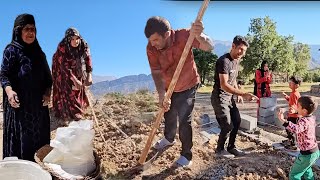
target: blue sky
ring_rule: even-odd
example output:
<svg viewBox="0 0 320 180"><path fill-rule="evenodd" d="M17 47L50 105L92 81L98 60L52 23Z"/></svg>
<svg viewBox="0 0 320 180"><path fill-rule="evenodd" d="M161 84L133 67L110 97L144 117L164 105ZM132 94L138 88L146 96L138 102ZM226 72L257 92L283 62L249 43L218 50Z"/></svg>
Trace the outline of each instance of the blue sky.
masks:
<svg viewBox="0 0 320 180"><path fill-rule="evenodd" d="M149 75L150 71L145 51L147 40L144 35L144 27L147 20L150 16L159 15L167 18L174 29L188 27L194 20L201 5L201 2L181 2L154 0L96 0L92 1L80 0L57 0L53 1L33 0L8 0L0 2L0 48L2 52L4 48L11 40L13 24L16 15L23 13L30 13L35 16L37 29L38 32L37 37L47 57L50 67L52 60L52 56L64 35L65 30L72 26L77 28L82 36L88 41L91 50L95 75L110 75L119 77L144 73ZM251 18L270 16L273 20L277 22L277 31L282 35L293 35L296 41L311 44L320 44L320 2L298 2L294 1L290 2L238 2L212 1L204 16L203 22L205 27L205 33L212 37L212 39L230 41L237 34L243 35L247 34Z"/></svg>

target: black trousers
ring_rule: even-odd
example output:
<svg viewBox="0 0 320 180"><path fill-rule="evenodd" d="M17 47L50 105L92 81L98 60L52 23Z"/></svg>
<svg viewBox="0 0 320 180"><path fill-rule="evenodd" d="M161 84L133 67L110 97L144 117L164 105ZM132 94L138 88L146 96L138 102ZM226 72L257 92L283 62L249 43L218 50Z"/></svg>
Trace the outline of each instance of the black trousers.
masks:
<svg viewBox="0 0 320 180"><path fill-rule="evenodd" d="M213 95L211 97L211 103L213 107L215 114L221 130L218 141L217 146L217 151L220 151L224 149L225 143L229 136L229 140L228 144L227 149L228 150L235 148L235 141L239 127L240 127L241 119L239 111L233 98L229 99L230 98L222 98L216 95L217 96Z"/></svg>
<svg viewBox="0 0 320 180"><path fill-rule="evenodd" d="M291 142L291 145L296 145L296 140L293 134L293 133L286 129L287 135L288 140ZM287 121L289 121L295 124L296 124L299 118L295 117L288 117Z"/></svg>
<svg viewBox="0 0 320 180"><path fill-rule="evenodd" d="M179 121L179 138L182 144L181 155L190 161L192 158L192 154L191 149L193 145L192 138L192 128L191 124L192 118L192 113L194 106L195 101L195 97L198 85L191 88L182 92L176 92L172 93L170 110L164 114L165 122L165 128L164 133L165 137L169 142L173 142L176 134L177 125L177 121Z"/></svg>

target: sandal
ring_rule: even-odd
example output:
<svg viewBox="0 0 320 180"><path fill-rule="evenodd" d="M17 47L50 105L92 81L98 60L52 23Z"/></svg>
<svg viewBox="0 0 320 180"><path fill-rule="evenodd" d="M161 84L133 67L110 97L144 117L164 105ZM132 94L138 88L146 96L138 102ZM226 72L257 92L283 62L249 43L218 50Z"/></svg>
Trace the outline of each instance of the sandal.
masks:
<svg viewBox="0 0 320 180"><path fill-rule="evenodd" d="M175 144L175 140L172 142L170 142L164 137L155 144L154 145L153 147L158 150L162 149L168 146L171 146Z"/></svg>
<svg viewBox="0 0 320 180"><path fill-rule="evenodd" d="M192 162L190 159L190 161L183 156L180 156L179 159L174 162L173 167L180 168L190 168L191 164L192 166Z"/></svg>

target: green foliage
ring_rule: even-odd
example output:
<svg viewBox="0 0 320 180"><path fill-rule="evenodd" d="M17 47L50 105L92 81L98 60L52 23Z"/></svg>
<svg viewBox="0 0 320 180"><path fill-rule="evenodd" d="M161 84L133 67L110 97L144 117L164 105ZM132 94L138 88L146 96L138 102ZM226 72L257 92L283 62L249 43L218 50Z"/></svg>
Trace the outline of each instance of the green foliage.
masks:
<svg viewBox="0 0 320 180"><path fill-rule="evenodd" d="M149 93L150 92L149 89L145 88L144 89L140 89L135 93L145 95Z"/></svg>
<svg viewBox="0 0 320 180"><path fill-rule="evenodd" d="M200 76L201 82L203 85L205 82L206 81L213 81L213 76L214 72L215 64L218 58L216 54L214 54L211 52L204 51L199 49L193 49L193 51L195 62L197 66L198 72Z"/></svg>
<svg viewBox="0 0 320 180"><path fill-rule="evenodd" d="M317 71L308 71L304 74L303 78L305 82L320 82L320 70L315 70Z"/></svg>
<svg viewBox="0 0 320 180"><path fill-rule="evenodd" d="M294 57L296 64L294 74L299 76L302 77L309 72L307 72L308 68L308 65L310 61L311 57L310 53L310 49L308 45L307 44L297 43L295 44L294 45Z"/></svg>
<svg viewBox="0 0 320 180"><path fill-rule="evenodd" d="M260 65L263 60L267 60L271 66L273 64L268 61L273 61L273 54L279 41L279 37L276 31L276 23L272 21L269 17L264 18L259 18L251 19L251 22L247 36L248 41L249 39L250 46L247 51L246 55L241 63L243 67L243 75L247 76L254 73L256 69L260 68Z"/></svg>
<svg viewBox="0 0 320 180"><path fill-rule="evenodd" d="M243 69L240 75L247 78L252 77L256 69L260 67L262 61L267 60L270 70L278 72L284 72L289 74L287 75L296 75L303 76L306 74L311 57L309 47L305 44L299 43L293 44L294 37L290 35L288 36L282 36L277 33L276 28L276 22L272 21L268 16L264 18L258 18L252 19L250 24L249 31L246 37L248 38L250 45L247 51L246 55L241 63Z"/></svg>

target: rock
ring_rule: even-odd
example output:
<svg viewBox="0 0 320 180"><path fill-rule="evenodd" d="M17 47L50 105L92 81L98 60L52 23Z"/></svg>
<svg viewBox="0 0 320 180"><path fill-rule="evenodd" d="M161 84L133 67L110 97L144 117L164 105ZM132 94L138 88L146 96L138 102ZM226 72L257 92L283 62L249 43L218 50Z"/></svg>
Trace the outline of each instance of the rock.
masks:
<svg viewBox="0 0 320 180"><path fill-rule="evenodd" d="M252 173L256 171L256 169L254 168L249 168L248 167L247 172Z"/></svg>
<svg viewBox="0 0 320 180"><path fill-rule="evenodd" d="M276 167L276 170L280 177L284 178L284 180L288 180L288 179L285 172L280 168L278 167Z"/></svg>
<svg viewBox="0 0 320 180"><path fill-rule="evenodd" d="M113 111L115 114L119 114L123 111L122 110L120 107L116 106L113 107Z"/></svg>

